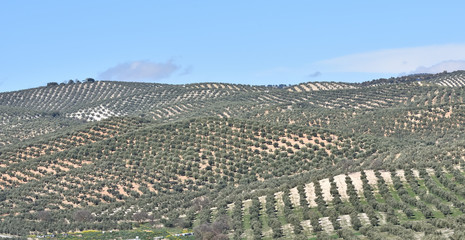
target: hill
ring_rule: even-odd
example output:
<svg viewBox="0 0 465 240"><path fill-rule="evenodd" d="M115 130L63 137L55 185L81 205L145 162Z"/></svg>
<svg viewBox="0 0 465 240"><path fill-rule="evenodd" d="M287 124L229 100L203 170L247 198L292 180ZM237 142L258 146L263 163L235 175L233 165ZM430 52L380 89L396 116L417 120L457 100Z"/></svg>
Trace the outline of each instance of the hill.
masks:
<svg viewBox="0 0 465 240"><path fill-rule="evenodd" d="M142 226L150 229L179 227L195 231L196 238L277 239L341 238L346 239L459 239L465 236L463 225L465 221L464 128L464 71L449 73L415 75L357 83L312 82L283 87L209 83L179 85L102 81L49 86L13 92L0 93L0 233L24 237L31 234L55 234L86 230L128 230Z"/></svg>

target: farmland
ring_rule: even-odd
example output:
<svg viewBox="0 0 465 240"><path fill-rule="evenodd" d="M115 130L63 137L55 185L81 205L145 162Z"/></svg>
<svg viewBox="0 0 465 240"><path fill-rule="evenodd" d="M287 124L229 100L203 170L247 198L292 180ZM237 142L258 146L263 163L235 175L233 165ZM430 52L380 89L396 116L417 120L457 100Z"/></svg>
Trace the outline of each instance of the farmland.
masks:
<svg viewBox="0 0 465 240"><path fill-rule="evenodd" d="M176 233L193 231L196 237L206 239L459 239L465 237L465 139L463 123L465 119L465 72L416 75L357 83L311 82L288 86L258 86L218 83L203 83L180 85L103 81L56 85L0 94L0 233L22 237L52 234L68 239L80 232L94 234L111 231L118 232L129 238L142 228L166 236L175 229Z"/></svg>

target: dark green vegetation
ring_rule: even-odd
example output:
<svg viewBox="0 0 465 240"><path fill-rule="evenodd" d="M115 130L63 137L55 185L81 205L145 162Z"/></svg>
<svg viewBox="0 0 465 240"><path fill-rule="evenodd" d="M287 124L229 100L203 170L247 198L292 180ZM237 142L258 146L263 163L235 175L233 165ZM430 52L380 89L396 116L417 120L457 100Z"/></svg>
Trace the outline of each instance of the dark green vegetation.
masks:
<svg viewBox="0 0 465 240"><path fill-rule="evenodd" d="M149 226L151 224L145 224L130 230L108 231L88 230L77 232L64 233L56 234L47 234L31 235L27 237L32 238L58 239L69 240L85 240L106 239L110 240L115 239L157 239L184 240L195 239L194 235L190 231L189 233L181 229L171 228L169 229L165 228L153 229L153 227ZM190 235L182 236L183 233Z"/></svg>
<svg viewBox="0 0 465 240"><path fill-rule="evenodd" d="M333 238L356 239L408 239L415 238L438 239L461 239L465 234L465 175L464 170L465 148L465 71L376 80L359 84L335 83L307 83L283 88L215 83L172 85L99 81L58 85L0 94L0 233L24 236L31 234L63 233L87 230L120 230L120 234L132 234L130 230L142 224L153 229L160 227L193 230L198 238L209 239L320 239Z"/></svg>

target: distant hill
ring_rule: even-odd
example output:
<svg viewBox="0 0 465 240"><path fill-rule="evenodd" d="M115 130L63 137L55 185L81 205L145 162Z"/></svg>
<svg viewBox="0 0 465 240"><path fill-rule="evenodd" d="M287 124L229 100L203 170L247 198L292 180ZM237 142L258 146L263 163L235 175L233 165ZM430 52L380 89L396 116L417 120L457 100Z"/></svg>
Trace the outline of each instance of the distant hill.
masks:
<svg viewBox="0 0 465 240"><path fill-rule="evenodd" d="M84 230L101 231L131 229L136 226L165 227L168 232L177 227L195 232L197 238L228 236L233 239L324 239L328 238L355 239L462 239L465 235L465 177L464 172L465 148L465 71L451 73L419 74L357 83L311 82L288 86L259 86L217 83L204 83L179 85L127 82L101 81L54 85L0 94L0 233L26 237L30 234L62 233Z"/></svg>

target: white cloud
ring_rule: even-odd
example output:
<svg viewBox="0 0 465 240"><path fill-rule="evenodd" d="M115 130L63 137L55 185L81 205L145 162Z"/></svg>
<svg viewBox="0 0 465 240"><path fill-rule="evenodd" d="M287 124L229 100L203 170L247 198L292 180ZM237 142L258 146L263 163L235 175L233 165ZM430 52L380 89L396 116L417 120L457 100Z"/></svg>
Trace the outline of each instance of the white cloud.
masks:
<svg viewBox="0 0 465 240"><path fill-rule="evenodd" d="M444 61L434 65L427 67L422 66L418 68L414 71L410 73L436 73L446 71L450 72L460 70L465 70L465 60L451 60L449 61Z"/></svg>
<svg viewBox="0 0 465 240"><path fill-rule="evenodd" d="M168 77L172 74L180 69L181 67L175 64L170 60L170 61L158 63L154 62L146 61L136 61L119 64L114 67L108 69L99 75L99 78L106 80L134 81L139 80L149 80L154 81Z"/></svg>
<svg viewBox="0 0 465 240"><path fill-rule="evenodd" d="M344 56L321 61L315 64L323 71L340 72L380 73L402 73L415 72L423 66L428 66L439 65L433 69L443 69L440 67L453 66L464 66L456 63L465 61L465 44L449 44L447 45L438 45L408 48L388 49ZM432 67L424 69L433 71Z"/></svg>

